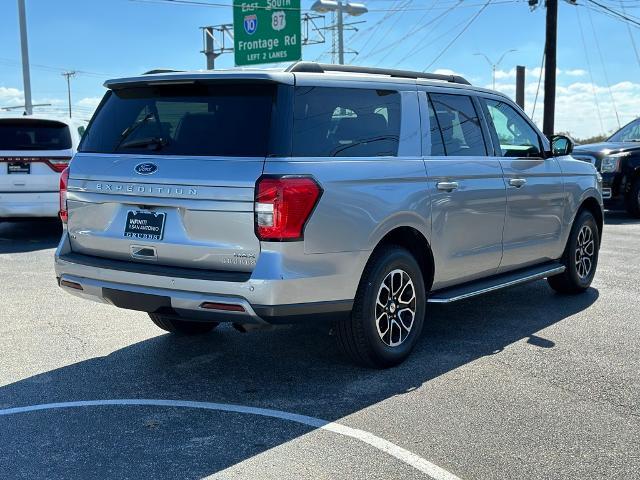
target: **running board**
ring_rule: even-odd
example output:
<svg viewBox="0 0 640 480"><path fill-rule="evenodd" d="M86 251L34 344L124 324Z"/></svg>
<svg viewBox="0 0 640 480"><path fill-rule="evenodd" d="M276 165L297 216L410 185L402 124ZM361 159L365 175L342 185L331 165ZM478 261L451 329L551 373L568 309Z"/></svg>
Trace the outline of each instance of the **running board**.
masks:
<svg viewBox="0 0 640 480"><path fill-rule="evenodd" d="M538 280L565 272L565 266L557 262L552 262L533 267L506 273L456 286L432 292L428 300L429 303L450 303L510 287Z"/></svg>

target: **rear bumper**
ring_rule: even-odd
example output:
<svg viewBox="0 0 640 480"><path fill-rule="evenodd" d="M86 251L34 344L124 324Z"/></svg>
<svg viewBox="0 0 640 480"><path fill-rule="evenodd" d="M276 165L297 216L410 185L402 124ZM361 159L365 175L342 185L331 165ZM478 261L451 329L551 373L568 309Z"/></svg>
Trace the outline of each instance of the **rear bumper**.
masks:
<svg viewBox="0 0 640 480"><path fill-rule="evenodd" d="M59 209L59 192L30 192L8 193L2 192L0 195L0 217L57 217Z"/></svg>
<svg viewBox="0 0 640 480"><path fill-rule="evenodd" d="M129 309L150 312L159 312L195 320L257 324L280 324L337 319L351 311L357 287L368 256L367 252L350 252L334 254L308 255L304 264L297 259L291 265L296 271L286 268L287 262L275 252L263 252L253 274L222 272L198 271L92 257L70 252L66 233L55 256L55 270L61 286L65 291L76 296ZM206 308L206 304L232 305L235 311ZM293 243L276 247L291 248Z"/></svg>

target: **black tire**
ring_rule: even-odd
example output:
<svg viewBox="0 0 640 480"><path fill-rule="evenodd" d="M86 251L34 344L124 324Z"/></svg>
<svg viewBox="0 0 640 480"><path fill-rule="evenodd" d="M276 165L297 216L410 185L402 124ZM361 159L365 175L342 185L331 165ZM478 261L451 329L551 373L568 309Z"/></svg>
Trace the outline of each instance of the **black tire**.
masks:
<svg viewBox="0 0 640 480"><path fill-rule="evenodd" d="M630 190L627 194L625 198L625 206L628 213L636 218L640 218L640 178L637 178L633 184Z"/></svg>
<svg viewBox="0 0 640 480"><path fill-rule="evenodd" d="M577 294L586 291L591 285L597 269L600 244L600 237L597 223L592 213L585 210L580 213L574 222L562 260L566 268L564 273L547 278L549 284L556 292L564 294ZM592 237L587 236L584 229L589 230ZM587 238L591 238L593 243L588 243ZM589 267L587 272L587 260Z"/></svg>
<svg viewBox="0 0 640 480"><path fill-rule="evenodd" d="M377 251L369 261L365 269L357 291L351 316L337 323L335 330L339 347L345 355L358 365L381 369L395 366L403 362L409 355L419 338L423 327L426 308L426 295L423 277L417 261L407 250L396 246L387 246ZM395 282L406 282L406 287L398 287L397 301L392 297L384 301L389 308L383 308L378 305L379 293L384 296L383 282L387 281L394 271ZM411 280L415 301L406 303L405 309L401 301L406 302L410 298L409 283L407 279ZM376 316L381 310L380 323L379 329ZM381 335L380 330L388 332L388 335ZM409 322L411 315L413 311L413 322ZM410 325L407 330L401 325ZM401 339L404 332L405 338Z"/></svg>
<svg viewBox="0 0 640 480"><path fill-rule="evenodd" d="M173 333L189 335L199 335L208 333L217 327L219 324L215 322L202 322L183 320L179 320L162 314L148 313L149 316L155 325L164 330Z"/></svg>

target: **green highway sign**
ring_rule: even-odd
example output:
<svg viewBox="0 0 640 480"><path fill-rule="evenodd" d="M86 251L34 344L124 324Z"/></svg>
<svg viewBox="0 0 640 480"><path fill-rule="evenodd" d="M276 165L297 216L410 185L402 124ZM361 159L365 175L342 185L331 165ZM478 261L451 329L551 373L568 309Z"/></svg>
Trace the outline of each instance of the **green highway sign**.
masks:
<svg viewBox="0 0 640 480"><path fill-rule="evenodd" d="M233 4L234 32L234 44L235 62L236 66L295 61L301 59L301 23L300 0L234 0Z"/></svg>

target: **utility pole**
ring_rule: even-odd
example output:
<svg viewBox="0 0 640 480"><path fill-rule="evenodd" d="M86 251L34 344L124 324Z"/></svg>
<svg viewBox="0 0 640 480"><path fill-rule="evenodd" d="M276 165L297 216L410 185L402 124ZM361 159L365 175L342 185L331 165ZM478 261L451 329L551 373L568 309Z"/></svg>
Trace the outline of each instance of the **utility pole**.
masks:
<svg viewBox="0 0 640 480"><path fill-rule="evenodd" d="M554 134L556 88L557 46L558 3L558 0L546 0L546 30L545 53L545 75L543 132L548 138Z"/></svg>
<svg viewBox="0 0 640 480"><path fill-rule="evenodd" d="M76 71L69 71L67 72L63 72L62 74L66 79L67 83L68 97L68 108L69 116L71 119L72 115L71 92L70 81L70 79L76 75Z"/></svg>
<svg viewBox="0 0 640 480"><path fill-rule="evenodd" d="M31 93L31 88L29 62L28 47L27 32L26 19L25 4L24 0L18 0L18 6L19 22L21 45L22 68L23 74L24 95L25 99L25 114L30 116L33 112L33 109Z"/></svg>
<svg viewBox="0 0 640 480"><path fill-rule="evenodd" d="M516 102L524 111L525 107L525 67L518 65L516 68Z"/></svg>

